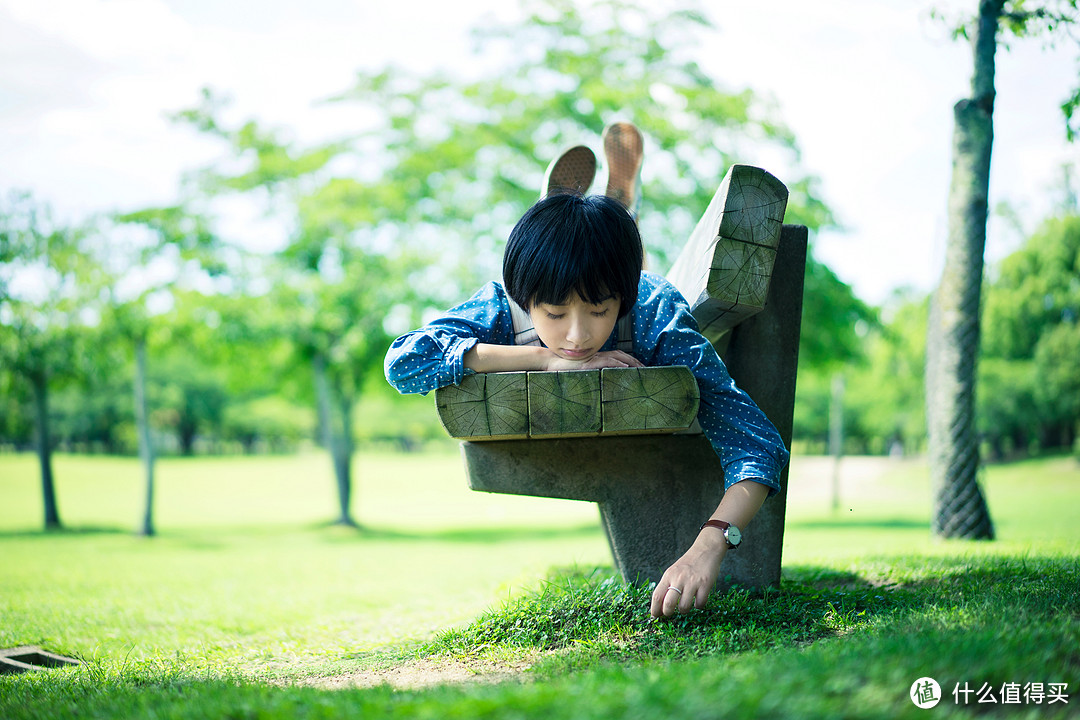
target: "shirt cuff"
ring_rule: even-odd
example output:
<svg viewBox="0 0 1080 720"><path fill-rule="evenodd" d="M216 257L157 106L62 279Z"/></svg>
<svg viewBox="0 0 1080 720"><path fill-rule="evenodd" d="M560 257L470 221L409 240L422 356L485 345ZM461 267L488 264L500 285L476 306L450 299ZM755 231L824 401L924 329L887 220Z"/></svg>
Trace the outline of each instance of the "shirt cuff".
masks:
<svg viewBox="0 0 1080 720"><path fill-rule="evenodd" d="M759 467L744 467L739 470L734 472L725 472L725 489L729 488L736 483L743 481L751 481L766 485L769 489L769 493L768 497L771 497L780 491L779 476L781 471L778 470L774 471Z"/></svg>
<svg viewBox="0 0 1080 720"><path fill-rule="evenodd" d="M440 387L451 384L456 385L460 384L466 373L463 356L479 342L474 336L456 340L447 351L444 367L445 377L439 377Z"/></svg>

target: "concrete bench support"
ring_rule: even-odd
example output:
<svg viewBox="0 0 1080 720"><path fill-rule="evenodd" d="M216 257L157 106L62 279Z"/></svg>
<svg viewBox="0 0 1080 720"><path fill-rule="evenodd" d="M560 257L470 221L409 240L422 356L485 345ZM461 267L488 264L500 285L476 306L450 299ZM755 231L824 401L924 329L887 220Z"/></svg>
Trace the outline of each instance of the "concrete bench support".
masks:
<svg viewBox="0 0 1080 720"><path fill-rule="evenodd" d="M626 581L658 581L664 570L687 549L722 497L723 474L719 459L702 434L683 434L663 436L566 438L549 440L466 442L462 445L470 487L475 490L597 502L617 567ZM751 396L778 429L786 445L790 447L807 243L806 227L787 225L782 229L765 309L731 329L723 358L737 384ZM784 491L767 501L745 534L744 546L726 556L718 585L762 588L779 584L786 495ZM786 491L787 469L780 480Z"/></svg>
<svg viewBox="0 0 1080 720"><path fill-rule="evenodd" d="M597 502L617 568L627 582L656 580L673 560L676 549L689 547L702 523L722 497L722 468L709 442L700 434L681 435L535 440L526 443L513 441L467 442L462 444L470 488L475 490Z"/></svg>

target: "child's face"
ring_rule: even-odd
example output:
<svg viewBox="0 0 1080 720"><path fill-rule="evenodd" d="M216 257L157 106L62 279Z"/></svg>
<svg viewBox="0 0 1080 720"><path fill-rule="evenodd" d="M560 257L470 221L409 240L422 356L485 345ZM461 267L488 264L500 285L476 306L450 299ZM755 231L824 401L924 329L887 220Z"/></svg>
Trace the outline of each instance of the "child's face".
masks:
<svg viewBox="0 0 1080 720"><path fill-rule="evenodd" d="M597 353L610 337L618 318L620 299L614 295L595 305L585 301L576 292L562 304L531 303L529 312L539 337L547 348L562 358L575 361L585 361Z"/></svg>

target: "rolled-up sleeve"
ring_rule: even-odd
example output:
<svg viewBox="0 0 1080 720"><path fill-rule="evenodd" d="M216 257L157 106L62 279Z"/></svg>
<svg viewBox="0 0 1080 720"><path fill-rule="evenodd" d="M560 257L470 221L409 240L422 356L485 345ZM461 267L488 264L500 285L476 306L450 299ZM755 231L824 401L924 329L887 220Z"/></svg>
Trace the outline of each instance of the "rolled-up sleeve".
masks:
<svg viewBox="0 0 1080 720"><path fill-rule="evenodd" d="M777 430L751 398L736 385L713 347L699 331L687 304L675 288L661 278L649 276L649 282L642 283L635 320L635 346L652 348L652 355L644 361L649 365L686 365L697 379L701 399L698 418L701 428L721 460L727 487L744 480L752 480L767 485L771 495L780 490L779 477L789 458L789 454Z"/></svg>
<svg viewBox="0 0 1080 720"><path fill-rule="evenodd" d="M459 384L466 373L463 356L479 342L501 344L508 344L513 332L505 293L498 283L488 283L467 301L449 310L442 316L419 329L398 337L389 348L384 363L384 371L387 381L401 393L425 393L448 385Z"/></svg>

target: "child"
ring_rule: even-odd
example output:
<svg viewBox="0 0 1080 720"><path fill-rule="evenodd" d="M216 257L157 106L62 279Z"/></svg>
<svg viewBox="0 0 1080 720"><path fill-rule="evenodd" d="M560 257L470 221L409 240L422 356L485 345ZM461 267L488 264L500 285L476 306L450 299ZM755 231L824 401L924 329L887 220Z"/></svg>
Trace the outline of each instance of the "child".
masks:
<svg viewBox="0 0 1080 720"><path fill-rule="evenodd" d="M749 523L767 496L780 489L778 478L789 456L775 428L748 396L736 387L712 345L699 332L686 302L668 280L642 270L642 245L635 220L621 201L605 196L585 196L575 193L551 193L528 210L510 233L503 260L503 283L489 282L467 301L423 327L394 341L384 361L387 380L402 393L426 392L461 381L465 374L479 372L589 369L607 367L685 365L695 374L700 394L699 424L723 463L726 489L722 501L687 552L665 572L652 597L651 612L657 617L704 607L727 550L739 545L739 529Z"/></svg>

